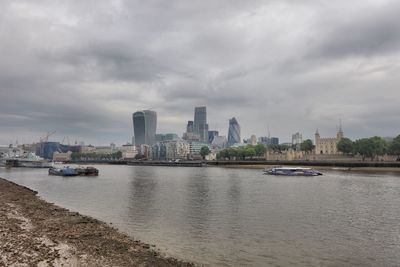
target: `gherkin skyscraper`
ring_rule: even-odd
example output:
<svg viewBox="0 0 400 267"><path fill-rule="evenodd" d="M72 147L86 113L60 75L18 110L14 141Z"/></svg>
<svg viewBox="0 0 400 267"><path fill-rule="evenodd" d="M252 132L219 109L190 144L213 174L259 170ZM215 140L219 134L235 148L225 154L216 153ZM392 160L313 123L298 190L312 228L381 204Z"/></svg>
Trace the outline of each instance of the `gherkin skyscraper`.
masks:
<svg viewBox="0 0 400 267"><path fill-rule="evenodd" d="M240 143L241 141L241 131L240 126L237 121L235 117L233 117L233 118L229 120L229 124L228 139L228 146L231 146L235 144L236 143Z"/></svg>

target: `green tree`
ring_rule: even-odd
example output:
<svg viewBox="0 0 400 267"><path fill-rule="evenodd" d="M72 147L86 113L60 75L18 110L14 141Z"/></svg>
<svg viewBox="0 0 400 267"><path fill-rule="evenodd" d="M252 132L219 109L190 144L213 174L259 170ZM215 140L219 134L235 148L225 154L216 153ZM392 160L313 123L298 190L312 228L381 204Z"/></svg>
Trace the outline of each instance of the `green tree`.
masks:
<svg viewBox="0 0 400 267"><path fill-rule="evenodd" d="M259 144L254 147L255 148L255 152L257 157L261 157L265 155L266 149L266 148L263 144Z"/></svg>
<svg viewBox="0 0 400 267"><path fill-rule="evenodd" d="M246 158L246 148L244 147L240 147L236 149L237 153L238 153L238 157L243 160Z"/></svg>
<svg viewBox="0 0 400 267"><path fill-rule="evenodd" d="M374 160L376 156L380 155L384 155L387 151L387 142L383 139L380 137L376 136L374 137L368 138L364 138L357 140L354 144L354 151L362 156L362 160L364 161L366 157L368 157L372 159L370 160Z"/></svg>
<svg viewBox="0 0 400 267"><path fill-rule="evenodd" d="M140 153L139 153L135 155L134 159L137 160L143 159L145 156Z"/></svg>
<svg viewBox="0 0 400 267"><path fill-rule="evenodd" d="M122 152L120 151L118 151L113 154L113 158L117 159L121 159L122 157Z"/></svg>
<svg viewBox="0 0 400 267"><path fill-rule="evenodd" d="M245 158L246 157L250 157L251 159L256 155L256 151L254 147L252 146L248 146L243 149L244 153Z"/></svg>
<svg viewBox="0 0 400 267"><path fill-rule="evenodd" d="M382 138L377 136L375 136L371 138L371 141L373 145L374 158L377 156L383 155L387 153L388 151L388 145L386 141Z"/></svg>
<svg viewBox="0 0 400 267"><path fill-rule="evenodd" d="M398 156L397 157L399 161L400 157L400 135L397 136L397 137L393 139L393 140L390 144L389 149L389 153L392 155Z"/></svg>
<svg viewBox="0 0 400 267"><path fill-rule="evenodd" d="M289 150L292 146L293 145L285 144L281 144L280 146L279 144L280 150L281 151L285 151Z"/></svg>
<svg viewBox="0 0 400 267"><path fill-rule="evenodd" d="M270 144L272 145L268 145L268 149L273 151L276 152L280 152L280 148L281 149L279 145L278 145Z"/></svg>
<svg viewBox="0 0 400 267"><path fill-rule="evenodd" d="M364 161L366 157L371 157L372 159L373 153L373 149L371 144L371 140L368 138L363 138L355 141L354 145L354 149L355 153L360 154L362 158L362 161Z"/></svg>
<svg viewBox="0 0 400 267"><path fill-rule="evenodd" d="M352 141L348 138L343 138L338 142L337 147L338 151L339 151L345 154L349 154L353 152L354 150L354 145L353 141Z"/></svg>
<svg viewBox="0 0 400 267"><path fill-rule="evenodd" d="M234 148L230 148L229 150L228 148L229 158L229 159L233 158L237 158L241 155L240 154L238 150Z"/></svg>
<svg viewBox="0 0 400 267"><path fill-rule="evenodd" d="M211 153L211 152L208 146L203 146L202 148L201 146L200 155L201 155L204 160L205 158L205 157Z"/></svg>
<svg viewBox="0 0 400 267"><path fill-rule="evenodd" d="M74 160L80 159L81 153L75 152L74 151L71 155L71 159Z"/></svg>
<svg viewBox="0 0 400 267"><path fill-rule="evenodd" d="M306 139L308 140L303 141L300 146L301 151L305 151L307 153L311 152L314 148L314 146L311 140L310 139Z"/></svg>
<svg viewBox="0 0 400 267"><path fill-rule="evenodd" d="M230 160L231 157L230 152L228 149L223 149L225 150L222 150L221 154L224 159L227 158Z"/></svg>

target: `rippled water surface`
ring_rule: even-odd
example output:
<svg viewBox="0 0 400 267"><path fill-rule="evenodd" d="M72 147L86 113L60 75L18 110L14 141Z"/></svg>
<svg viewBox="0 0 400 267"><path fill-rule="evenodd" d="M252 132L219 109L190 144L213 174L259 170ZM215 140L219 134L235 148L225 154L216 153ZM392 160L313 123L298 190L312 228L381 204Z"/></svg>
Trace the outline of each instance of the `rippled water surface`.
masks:
<svg viewBox="0 0 400 267"><path fill-rule="evenodd" d="M0 176L38 191L40 196L49 201L78 212L112 223L122 231L148 243L154 244L169 255L207 265L218 266L400 266L400 176L395 174L352 173L328 171L322 177L278 177L262 175L261 170L212 168L182 168L135 166L117 166L101 165L99 177L67 177L48 176L45 169L0 169Z"/></svg>

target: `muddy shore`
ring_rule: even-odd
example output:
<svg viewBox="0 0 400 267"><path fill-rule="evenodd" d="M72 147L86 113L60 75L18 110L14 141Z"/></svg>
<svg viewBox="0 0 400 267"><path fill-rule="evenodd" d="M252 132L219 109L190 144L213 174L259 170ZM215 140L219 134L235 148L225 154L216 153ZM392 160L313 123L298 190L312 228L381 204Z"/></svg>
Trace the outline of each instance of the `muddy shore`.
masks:
<svg viewBox="0 0 400 267"><path fill-rule="evenodd" d="M0 178L0 266L194 266L194 264L163 256L149 245L141 242L119 232L105 223L87 216L76 213L47 202L38 197L36 192L24 187Z"/></svg>

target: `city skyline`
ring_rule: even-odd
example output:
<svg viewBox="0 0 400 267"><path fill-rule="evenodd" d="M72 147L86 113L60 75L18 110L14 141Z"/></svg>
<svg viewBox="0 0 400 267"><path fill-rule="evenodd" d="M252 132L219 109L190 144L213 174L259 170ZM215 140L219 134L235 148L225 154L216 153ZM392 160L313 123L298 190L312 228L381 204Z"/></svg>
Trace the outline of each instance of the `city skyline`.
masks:
<svg viewBox="0 0 400 267"><path fill-rule="evenodd" d="M141 114L142 119L141 121L143 128L139 130L137 129L141 127L136 127L136 131L141 132L140 144L149 144L145 140L151 139L150 143L153 144L157 142L156 135L175 134L181 139L185 139L184 132L182 134L174 131L159 131L157 123L157 112L150 110L139 110L132 113L131 122L133 122L133 127L132 131L133 135L124 140L120 144L134 143L139 144L133 140L135 140L135 114ZM229 144L242 143L249 139L250 141L251 136L255 136L258 138L277 139L279 144L286 143L293 143L293 134L287 134L292 136L289 138L282 138L278 136L271 136L269 125L265 133L258 135L244 136L241 133L241 129L240 125L235 117L228 119L228 124L226 134L220 134L220 132L224 133L224 130L220 131L219 129L215 130L208 130L206 105L199 107L194 107L194 115L195 119L202 121L204 120L206 127L203 127L204 132L207 128L206 141L200 140L200 142L209 143L209 134L215 134L215 131L220 136L225 136L228 140L230 135L229 133L232 128L232 123L237 125L239 131L237 135L241 142L236 142ZM68 136L62 135L62 132L57 138L63 137L61 144L67 138L68 145L71 144L85 143L86 142L78 137L76 137L74 142L71 141ZM195 125L194 120L188 120L185 127L187 133L188 130L194 133ZM336 131L342 132L342 119L340 118L336 127ZM146 124L150 124L150 127L147 126L154 134L154 136L145 132ZM5 145L20 143L24 143L17 140L10 140L10 142L6 144L0 144ZM86 143L91 145L103 145L107 143L115 143L111 141L108 141L104 143ZM315 130L313 135L305 137L304 140L309 139L313 141L315 137ZM56 131L52 132L53 133L47 132L47 134L51 136L56 135L57 137ZM382 136L385 138L392 138L395 136ZM320 132L317 126L316 132ZM31 143L37 143L36 139ZM326 136L334 135L329 133ZM54 139L56 142L60 140ZM298 132L296 134L302 134ZM44 136L46 136L45 132Z"/></svg>
<svg viewBox="0 0 400 267"><path fill-rule="evenodd" d="M197 3L170 1L164 5L154 2L118 1L76 2L53 1L35 2L19 0L1 2L2 30L0 36L0 51L3 56L0 66L0 145L18 140L22 143L37 142L44 133L58 131L52 138L61 141L64 136L90 144L124 143L132 137L131 114L137 110L151 109L158 112L158 133L174 132L181 136L186 131L186 122L193 119L193 107L207 106L209 130L218 130L221 135L228 135L228 118L236 117L240 123L243 137L266 136L268 124L273 135L288 143L293 133L300 132L304 139L312 138L316 128L325 136L333 136L337 130L339 117L343 119L346 136L352 139L374 136L397 136L400 131L398 120L400 96L400 68L396 58L400 55L400 37L397 14L400 9L400 2L392 0L338 1L250 1L204 1Z"/></svg>

